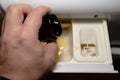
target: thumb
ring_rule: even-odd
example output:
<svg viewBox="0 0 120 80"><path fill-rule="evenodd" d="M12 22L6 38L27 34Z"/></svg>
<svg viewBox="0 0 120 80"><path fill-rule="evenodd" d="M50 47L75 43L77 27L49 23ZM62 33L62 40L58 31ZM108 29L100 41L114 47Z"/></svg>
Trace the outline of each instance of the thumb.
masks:
<svg viewBox="0 0 120 80"><path fill-rule="evenodd" d="M52 43L48 43L45 48L45 57L48 64L50 63L50 64L54 63L56 54L57 54L57 44L54 42L50 42Z"/></svg>

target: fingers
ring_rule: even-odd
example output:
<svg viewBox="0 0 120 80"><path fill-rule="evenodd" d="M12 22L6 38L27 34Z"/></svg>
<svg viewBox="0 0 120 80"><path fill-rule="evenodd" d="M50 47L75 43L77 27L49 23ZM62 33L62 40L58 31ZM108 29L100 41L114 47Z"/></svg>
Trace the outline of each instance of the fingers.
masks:
<svg viewBox="0 0 120 80"><path fill-rule="evenodd" d="M32 7L26 4L20 4L18 5L12 5L8 7L6 14L6 24L9 24L7 25L11 24L13 26L14 25L18 25L22 24L22 23L24 19L24 14L26 14L30 13L30 12L32 9Z"/></svg>
<svg viewBox="0 0 120 80"><path fill-rule="evenodd" d="M4 29L4 33L7 35L17 35L18 33L19 31L20 33L22 26L23 28L22 24L24 19L24 14L29 14L32 9L29 5L24 4L21 4L17 5L13 5L9 6L6 12L5 18L5 22L4 27L5 25Z"/></svg>
<svg viewBox="0 0 120 80"><path fill-rule="evenodd" d="M48 43L45 48L46 54L45 52L45 57L47 61L47 62L51 64L52 63L54 63L55 57L57 53L57 44L54 42L50 42L52 43Z"/></svg>
<svg viewBox="0 0 120 80"><path fill-rule="evenodd" d="M50 13L50 9L46 7L40 6L42 7L35 8L27 17L24 23L24 27L25 25L24 30L25 33L29 33L30 38L31 37L35 37L34 38L36 37L37 39L39 30L40 26L41 28L42 21L42 17L48 13Z"/></svg>

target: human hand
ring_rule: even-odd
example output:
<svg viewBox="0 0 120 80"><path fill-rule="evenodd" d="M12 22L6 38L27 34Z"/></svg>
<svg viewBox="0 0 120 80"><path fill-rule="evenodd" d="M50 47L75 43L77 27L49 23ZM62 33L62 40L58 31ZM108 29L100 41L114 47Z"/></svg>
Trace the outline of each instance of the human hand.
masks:
<svg viewBox="0 0 120 80"><path fill-rule="evenodd" d="M51 11L50 10L50 9L46 7L38 7L33 9L33 8L28 5L24 4L21 4L17 5L12 5L8 7L4 21L3 20L2 33L0 45L0 76L3 76L8 78L12 80L38 80L40 76L40 79L44 73L47 72L54 63L55 57L56 52L57 54L57 46L55 42L48 43L44 48L41 43L38 39L38 34L42 21L42 17ZM28 17L24 18L24 16L25 15Z"/></svg>

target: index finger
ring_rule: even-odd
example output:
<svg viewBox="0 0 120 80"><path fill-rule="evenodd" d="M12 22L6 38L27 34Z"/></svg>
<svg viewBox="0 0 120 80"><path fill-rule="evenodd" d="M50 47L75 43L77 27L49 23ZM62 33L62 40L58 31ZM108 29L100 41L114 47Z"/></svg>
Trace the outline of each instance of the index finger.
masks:
<svg viewBox="0 0 120 80"><path fill-rule="evenodd" d="M30 37L34 37L38 38L38 33L42 23L42 17L48 13L50 13L50 9L46 7L42 6L35 8L27 17L25 21L24 22L24 32L26 33L30 33L26 35L28 36L29 34Z"/></svg>
<svg viewBox="0 0 120 80"><path fill-rule="evenodd" d="M12 26L15 25L21 25L24 19L24 14L28 14L32 9L32 7L26 4L19 4L17 5L15 4L11 5L7 8L5 19L6 17L6 25L7 23L9 27L10 23Z"/></svg>

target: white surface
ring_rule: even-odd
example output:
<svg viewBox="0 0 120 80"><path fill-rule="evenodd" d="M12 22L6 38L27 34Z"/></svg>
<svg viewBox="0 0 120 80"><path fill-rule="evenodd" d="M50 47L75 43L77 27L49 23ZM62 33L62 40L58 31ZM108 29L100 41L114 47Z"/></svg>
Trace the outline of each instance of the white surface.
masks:
<svg viewBox="0 0 120 80"><path fill-rule="evenodd" d="M112 64L112 60L111 56L109 40L107 28L106 20L102 19L87 19L89 20L83 19L76 19L78 20L74 19L76 20L72 20L73 40L73 55L72 59L67 62L59 62L57 63L55 68L54 68L53 72L58 73L71 73L69 72L76 73L118 73L118 71L115 71L113 66ZM81 50L79 44L80 46L80 37L79 32L82 27L82 30L87 29L89 29L93 31L94 28L96 31L96 37L98 41L96 41L98 45L99 51L99 52L98 56L92 57L85 57L80 55ZM90 35L89 38L90 39L91 39ZM94 36L93 39L95 38ZM88 38L83 38L86 39ZM75 52L78 51L77 53ZM94 40L93 41L94 43Z"/></svg>
<svg viewBox="0 0 120 80"><path fill-rule="evenodd" d="M120 0L0 0L0 2L2 6L4 9L5 11L7 7L11 4L15 4L24 3L29 4L34 7L45 5L43 6L47 6L51 8L53 13L61 15L63 18L63 16L66 17L84 17L82 18L87 17L94 17L95 14L98 14L100 18L101 17L108 17L108 14L116 13L114 14L120 13Z"/></svg>
<svg viewBox="0 0 120 80"><path fill-rule="evenodd" d="M89 20L82 19L84 20L80 19L75 20L77 19L73 20L73 25L72 23L73 30L72 28L73 32L73 41L74 53L73 51L75 59L80 62L91 62L95 63L93 62L98 63L109 63L111 64L112 62L111 53L108 35L106 20L102 19L87 19ZM95 44L97 53L96 54L95 56L83 56L81 52L81 46L79 46L83 43L91 43ZM94 33L92 34L87 34L88 31L84 32L85 35L81 36L80 34L81 30L86 30L84 29L89 30L90 30Z"/></svg>
<svg viewBox="0 0 120 80"><path fill-rule="evenodd" d="M118 73L118 71L114 71L113 66L114 65L108 64L72 64L62 63L58 63L53 71L53 72L58 73L64 73L62 72L67 73L72 73L70 72L75 73Z"/></svg>

